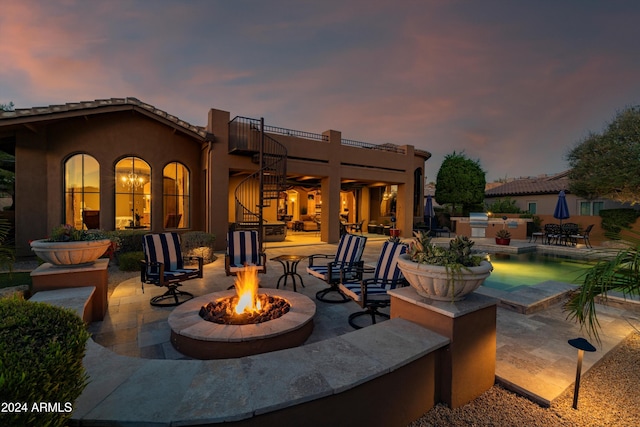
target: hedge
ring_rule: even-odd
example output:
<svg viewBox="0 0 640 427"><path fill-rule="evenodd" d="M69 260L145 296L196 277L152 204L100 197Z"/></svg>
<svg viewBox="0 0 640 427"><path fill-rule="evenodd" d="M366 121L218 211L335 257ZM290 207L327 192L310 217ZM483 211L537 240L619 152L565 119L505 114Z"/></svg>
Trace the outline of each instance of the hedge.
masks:
<svg viewBox="0 0 640 427"><path fill-rule="evenodd" d="M71 310L57 307L43 303L31 302L15 297L0 299L0 401L5 405L11 404L2 415L2 425L41 425L64 426L70 418L75 400L79 397L88 382L82 363L89 334L82 320Z"/></svg>

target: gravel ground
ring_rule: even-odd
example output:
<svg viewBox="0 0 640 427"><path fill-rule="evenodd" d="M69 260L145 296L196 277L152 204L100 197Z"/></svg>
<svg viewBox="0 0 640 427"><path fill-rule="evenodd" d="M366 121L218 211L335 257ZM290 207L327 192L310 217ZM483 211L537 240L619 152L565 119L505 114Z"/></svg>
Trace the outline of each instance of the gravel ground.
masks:
<svg viewBox="0 0 640 427"><path fill-rule="evenodd" d="M638 390L640 383L640 334L632 333L589 371L581 377L578 411L573 409L573 385L552 403L551 408L543 408L527 399L519 396L496 385L469 404L454 410L439 404L408 427L463 426L590 426L621 426L630 427L640 425L640 394Z"/></svg>

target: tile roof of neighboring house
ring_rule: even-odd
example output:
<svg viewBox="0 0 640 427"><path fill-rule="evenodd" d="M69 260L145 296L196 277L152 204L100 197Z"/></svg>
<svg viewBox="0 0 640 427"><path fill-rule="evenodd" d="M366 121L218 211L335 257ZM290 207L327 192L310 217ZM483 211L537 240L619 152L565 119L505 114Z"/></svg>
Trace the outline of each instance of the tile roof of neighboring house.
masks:
<svg viewBox="0 0 640 427"><path fill-rule="evenodd" d="M43 120L47 117L62 115L67 115L75 113L82 114L87 114L87 111L95 110L96 113L106 109L135 109L188 134L208 142L213 136L202 127L192 125L151 105L132 97L126 98L119 98L101 99L93 101L86 101L41 107L37 107L22 109L16 109L12 111L0 111L0 126L3 120L17 121L24 123Z"/></svg>
<svg viewBox="0 0 640 427"><path fill-rule="evenodd" d="M537 177L521 178L487 190L485 192L485 197L517 196L521 195L544 194L555 194L562 190L568 192L569 182L568 175L569 171L550 176L546 175Z"/></svg>

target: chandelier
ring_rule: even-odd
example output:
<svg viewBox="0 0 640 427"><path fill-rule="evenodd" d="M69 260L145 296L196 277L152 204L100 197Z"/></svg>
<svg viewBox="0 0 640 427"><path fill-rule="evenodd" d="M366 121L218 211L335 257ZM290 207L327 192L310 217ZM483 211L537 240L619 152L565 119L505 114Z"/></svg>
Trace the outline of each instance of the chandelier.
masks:
<svg viewBox="0 0 640 427"><path fill-rule="evenodd" d="M133 189L138 189L144 185L144 179L133 171L126 175L121 175L121 185L126 188Z"/></svg>

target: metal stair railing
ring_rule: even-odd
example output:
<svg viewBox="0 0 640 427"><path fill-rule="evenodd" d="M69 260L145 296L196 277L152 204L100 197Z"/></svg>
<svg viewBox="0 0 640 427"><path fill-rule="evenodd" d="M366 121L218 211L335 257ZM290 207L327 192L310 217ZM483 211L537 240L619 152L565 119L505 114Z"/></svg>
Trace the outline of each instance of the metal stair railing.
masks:
<svg viewBox="0 0 640 427"><path fill-rule="evenodd" d="M236 117L229 124L229 147L238 151L252 154L253 161L259 165L258 170L248 176L239 183L234 193L235 197L236 226L242 228L258 228L262 245L263 231L263 208L271 206L271 200L279 200L281 192L285 189L287 152L286 147L273 138L263 132L265 128L263 119L259 120L241 117Z"/></svg>

